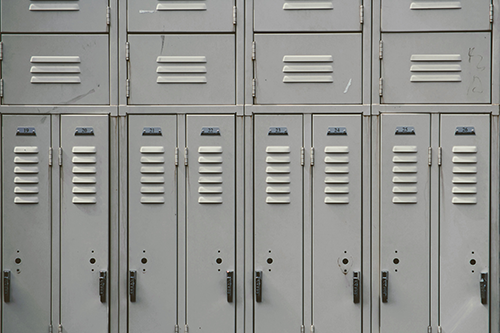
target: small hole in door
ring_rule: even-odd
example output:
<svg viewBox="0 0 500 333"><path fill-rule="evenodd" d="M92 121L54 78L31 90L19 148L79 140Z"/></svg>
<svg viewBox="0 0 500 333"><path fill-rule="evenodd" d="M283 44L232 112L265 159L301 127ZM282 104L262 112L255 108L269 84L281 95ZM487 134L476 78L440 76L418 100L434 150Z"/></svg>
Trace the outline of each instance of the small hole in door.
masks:
<svg viewBox="0 0 500 333"><path fill-rule="evenodd" d="M475 259L471 259L470 262L471 265L475 265L476 264L476 260Z"/></svg>
<svg viewBox="0 0 500 333"><path fill-rule="evenodd" d="M272 264L273 263L273 259L272 258L268 258L267 261L268 264Z"/></svg>
<svg viewBox="0 0 500 333"><path fill-rule="evenodd" d="M21 259L20 258L16 258L15 261L16 264L20 264L21 263Z"/></svg>
<svg viewBox="0 0 500 333"><path fill-rule="evenodd" d="M95 264L96 263L96 259L94 258L92 258L88 261L92 264Z"/></svg>
<svg viewBox="0 0 500 333"><path fill-rule="evenodd" d="M148 260L146 259L148 258L142 258L141 261L142 264L146 264Z"/></svg>
<svg viewBox="0 0 500 333"><path fill-rule="evenodd" d="M344 258L342 261L343 264L346 265L350 262L349 261L347 258Z"/></svg>
<svg viewBox="0 0 500 333"><path fill-rule="evenodd" d="M222 263L222 259L221 258L217 258L216 261L217 264L221 264Z"/></svg>
<svg viewBox="0 0 500 333"><path fill-rule="evenodd" d="M394 258L393 263L397 265L398 263L399 265L400 260L398 258Z"/></svg>

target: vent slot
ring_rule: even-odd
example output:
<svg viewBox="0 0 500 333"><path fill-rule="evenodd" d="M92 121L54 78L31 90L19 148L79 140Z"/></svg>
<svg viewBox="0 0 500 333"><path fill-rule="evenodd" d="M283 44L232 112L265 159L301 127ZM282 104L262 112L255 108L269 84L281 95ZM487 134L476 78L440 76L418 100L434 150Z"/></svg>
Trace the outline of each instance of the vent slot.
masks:
<svg viewBox="0 0 500 333"><path fill-rule="evenodd" d="M288 146L266 146L266 174L269 174L266 178L266 183L271 186L266 186L266 204L289 204L291 200L289 196L291 192L291 186L289 186L291 182L291 177L287 176L280 176L283 175L291 174L291 156L290 158L291 148Z"/></svg>
<svg viewBox="0 0 500 333"><path fill-rule="evenodd" d="M164 146L141 146L139 150L141 154L140 159L141 166L140 171L141 174L164 174L165 170L164 166L165 160L164 154L165 150ZM166 179L162 176L141 176L140 180L141 184L145 184L147 186L141 186L140 191L141 195L140 200L141 204L164 204L165 200L164 196L165 190L164 185Z"/></svg>
<svg viewBox="0 0 500 333"><path fill-rule="evenodd" d="M201 74L206 74L207 70L206 66L201 66L197 64L208 62L205 56L159 56L157 59L157 63L161 64L168 63L169 65L162 65L158 66L156 72L159 74L167 74L157 76L157 83L162 84L203 84L207 83L207 79L206 75L198 75Z"/></svg>
<svg viewBox="0 0 500 333"><path fill-rule="evenodd" d="M406 184L417 184L417 177L410 174L417 174L418 150L417 146L393 146L393 156L392 160L393 164L393 176L392 181L394 185L392 190L393 194L393 198L392 202L395 204L417 204L417 199L416 195L418 192L418 186L403 185Z"/></svg>
<svg viewBox="0 0 500 333"><path fill-rule="evenodd" d="M200 185L198 189L199 196L198 203L203 204L222 204L223 202L221 195L223 192L223 187L219 185L223 183L223 176L201 176L201 174L207 174L214 173L222 174L223 172L222 166L212 167L206 166L204 165L219 164L223 164L223 158L222 154L223 150L222 146L201 146L197 148L199 153L198 162L200 165L198 182Z"/></svg>
<svg viewBox="0 0 500 333"><path fill-rule="evenodd" d="M80 74L81 70L79 66L71 65L74 64L78 64L82 61L79 56L32 56L30 60L31 63L36 64L31 67L30 72L37 75L32 75L31 80L31 84L77 84L81 83L81 77L78 75L70 75L73 74Z"/></svg>
<svg viewBox="0 0 500 333"><path fill-rule="evenodd" d="M333 63L333 56L329 55L285 55L283 58L284 67L283 68L283 73L285 73L283 80L284 83L333 83L333 76L325 74L323 73L333 73L333 66L329 64ZM287 65L291 63L299 63L299 65ZM321 65L318 63L324 63Z"/></svg>
<svg viewBox="0 0 500 333"><path fill-rule="evenodd" d="M327 146L324 148L325 156L324 161L326 165L325 168L325 186L324 191L325 195L324 204L349 204L349 186L345 185L349 183L349 176L333 177L329 175L334 174L349 174L349 166L329 166L329 164L349 164L349 146Z"/></svg>
<svg viewBox="0 0 500 333"><path fill-rule="evenodd" d="M454 176L451 181L455 186L452 187L452 204L477 204L477 177L473 176ZM477 166L462 166L465 164L470 165L477 164L477 146L455 146L451 148L453 153L452 158L452 162L454 165L452 169L453 174L477 174Z"/></svg>
<svg viewBox="0 0 500 333"><path fill-rule="evenodd" d="M97 192L97 188L95 185L97 182L97 177L93 176L83 176L87 174L89 175L97 173L97 167L93 166L78 166L81 164L97 164L97 147L93 146L73 146L72 151L73 156L71 160L73 165L72 171L73 175L72 180L73 185L72 190L73 196L72 203L77 204L96 204L97 200L96 196Z"/></svg>
<svg viewBox="0 0 500 333"><path fill-rule="evenodd" d="M462 70L460 63L461 61L461 54L415 54L411 56L411 63L420 63L418 64L412 64L410 68L410 72L431 73L429 74L417 74L411 75L410 82L462 82L461 74L450 74L450 72L461 72Z"/></svg>
<svg viewBox="0 0 500 333"><path fill-rule="evenodd" d="M39 177L34 177L17 176L13 178L16 185L14 188L14 203L19 204L37 204L39 201L37 194L39 193L39 186L33 186L39 183ZM39 157L37 155L39 150L37 146L25 147L19 147L14 148L15 155L14 160L15 165L14 172L16 175L29 174L38 174L39 170L38 166L29 166L32 165L37 165L39 162Z"/></svg>

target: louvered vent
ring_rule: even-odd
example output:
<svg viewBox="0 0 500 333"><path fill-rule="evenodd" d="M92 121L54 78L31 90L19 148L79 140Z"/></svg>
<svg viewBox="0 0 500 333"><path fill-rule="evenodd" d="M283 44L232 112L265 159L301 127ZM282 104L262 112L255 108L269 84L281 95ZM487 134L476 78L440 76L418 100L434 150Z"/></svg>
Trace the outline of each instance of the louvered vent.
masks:
<svg viewBox="0 0 500 333"><path fill-rule="evenodd" d="M97 201L96 196L97 191L96 186L97 179L96 176L97 170L96 166L97 160L96 154L97 150L95 146L74 146L72 149L72 170L73 176L72 180L73 186L72 190L73 196L72 202L75 204L96 204Z"/></svg>
<svg viewBox="0 0 500 333"><path fill-rule="evenodd" d="M39 171L38 165L39 161L38 154L40 149L36 146L18 146L13 149L15 154L14 161L15 165L14 172L15 175L14 180L15 185L14 190L15 197L14 198L14 203L19 204L37 204L39 201L38 197L39 189L37 185L39 181L38 175Z"/></svg>
<svg viewBox="0 0 500 333"><path fill-rule="evenodd" d="M461 54L415 54L411 56L412 64L410 68L411 74L411 82L462 82L461 73L462 70L461 65Z"/></svg>
<svg viewBox="0 0 500 333"><path fill-rule="evenodd" d="M290 175L291 171L290 162L291 164L290 155L291 150L289 146L268 146L266 149L266 175L267 173L266 182L268 185L266 188L266 203L271 204L288 204L291 202L290 197L291 189L290 185L291 179Z"/></svg>
<svg viewBox="0 0 500 333"><path fill-rule="evenodd" d="M140 156L141 168L140 170L141 174L141 204L163 204L165 201L164 195L165 191L164 185L165 181L164 175L165 171L164 164L165 160L164 155L166 149L162 146L143 146L140 148L141 158Z"/></svg>
<svg viewBox="0 0 500 333"><path fill-rule="evenodd" d="M222 157L223 150L221 146L199 146L198 151L199 155L198 159L199 167L199 189L198 187L199 197L198 202L201 204L222 204L222 197L223 189L222 185L223 181L223 170L222 166L223 162L223 155Z"/></svg>
<svg viewBox="0 0 500 333"><path fill-rule="evenodd" d="M452 190L453 196L451 201L455 204L477 204L477 186L476 188L477 180L477 146L455 146L452 148L453 154L452 158L453 166L452 171L454 175L452 179L453 186Z"/></svg>
<svg viewBox="0 0 500 333"><path fill-rule="evenodd" d="M32 0L29 8L30 11L64 11L62 12L69 11L79 11L80 9L78 2L78 0L51 0L50 2L42 1L34 1Z"/></svg>
<svg viewBox="0 0 500 333"><path fill-rule="evenodd" d="M207 62L206 56L159 56L156 63L160 64L157 68L157 72L159 75L157 79L157 84L203 84L207 83L207 76L206 78L207 69L205 65Z"/></svg>
<svg viewBox="0 0 500 333"><path fill-rule="evenodd" d="M306 1L302 0L286 0L283 6L283 10L333 10L333 2L330 0L325 1L325 0Z"/></svg>
<svg viewBox="0 0 500 333"><path fill-rule="evenodd" d="M79 56L32 56L30 60L32 64L30 71L32 73L31 80L31 84L80 84L81 82L80 74L81 72L79 64L81 60Z"/></svg>
<svg viewBox="0 0 500 333"><path fill-rule="evenodd" d="M349 204L349 175L349 147L345 146L329 146L324 148L325 156L325 189L325 198L324 202L327 204Z"/></svg>
<svg viewBox="0 0 500 333"><path fill-rule="evenodd" d="M284 65L283 70L284 75L283 82L286 83L333 83L333 55L285 55L283 58Z"/></svg>
<svg viewBox="0 0 500 333"><path fill-rule="evenodd" d="M171 0L161 0L157 5L156 10L159 11L203 11L207 10L206 0L185 1Z"/></svg>
<svg viewBox="0 0 500 333"><path fill-rule="evenodd" d="M461 1L449 1L445 0L431 1L422 1L416 0L412 2L411 1L410 8L412 10L435 10L456 9L460 9L462 8Z"/></svg>
<svg viewBox="0 0 500 333"><path fill-rule="evenodd" d="M417 202L417 155L417 146L393 146L393 198L392 202L395 204L416 204Z"/></svg>

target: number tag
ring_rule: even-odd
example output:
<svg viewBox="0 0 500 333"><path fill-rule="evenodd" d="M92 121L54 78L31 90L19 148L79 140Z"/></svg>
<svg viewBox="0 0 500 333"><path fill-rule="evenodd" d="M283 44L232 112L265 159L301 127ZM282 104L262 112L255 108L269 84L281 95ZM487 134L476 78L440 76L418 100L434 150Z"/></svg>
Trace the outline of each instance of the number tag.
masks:
<svg viewBox="0 0 500 333"><path fill-rule="evenodd" d="M16 133L16 135L35 136L36 136L36 132L35 127L18 127Z"/></svg>
<svg viewBox="0 0 500 333"><path fill-rule="evenodd" d="M156 136L160 136L162 135L162 131L160 127L144 127L143 130L142 135L145 136L149 136L151 135Z"/></svg>
<svg viewBox="0 0 500 333"><path fill-rule="evenodd" d="M287 127L270 127L269 130L268 135L288 135L288 132Z"/></svg>
<svg viewBox="0 0 500 333"><path fill-rule="evenodd" d="M220 135L220 128L218 127L203 127L201 131L201 135Z"/></svg>
<svg viewBox="0 0 500 333"><path fill-rule="evenodd" d="M327 135L347 135L347 132L346 127L329 127L328 130Z"/></svg>
<svg viewBox="0 0 500 333"><path fill-rule="evenodd" d="M415 128L412 126L399 126L396 128L395 135L415 135Z"/></svg>
<svg viewBox="0 0 500 333"><path fill-rule="evenodd" d="M75 133L75 135L88 135L93 136L94 134L94 129L91 127L77 127Z"/></svg>
<svg viewBox="0 0 500 333"><path fill-rule="evenodd" d="M455 131L455 135L476 135L475 130L475 128L471 126L458 126Z"/></svg>

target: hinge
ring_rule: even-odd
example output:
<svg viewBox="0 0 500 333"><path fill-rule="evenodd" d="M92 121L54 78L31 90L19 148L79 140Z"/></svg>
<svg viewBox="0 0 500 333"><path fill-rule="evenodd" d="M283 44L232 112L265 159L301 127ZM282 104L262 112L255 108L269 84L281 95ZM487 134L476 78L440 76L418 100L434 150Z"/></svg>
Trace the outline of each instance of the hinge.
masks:
<svg viewBox="0 0 500 333"><path fill-rule="evenodd" d="M252 43L252 60L256 60L256 43L254 40Z"/></svg>
<svg viewBox="0 0 500 333"><path fill-rule="evenodd" d="M364 24L364 7L362 4L360 7L360 24Z"/></svg>
<svg viewBox="0 0 500 333"><path fill-rule="evenodd" d="M428 150L428 165L431 166L432 164L432 147L429 147Z"/></svg>
<svg viewBox="0 0 500 333"><path fill-rule="evenodd" d="M62 324L59 324L58 329L58 333L62 333L63 331L63 329Z"/></svg>
<svg viewBox="0 0 500 333"><path fill-rule="evenodd" d="M237 8L235 5L233 8L233 25L236 25L237 23Z"/></svg>
<svg viewBox="0 0 500 333"><path fill-rule="evenodd" d="M125 44L125 57L126 61L129 61L130 59L130 44L131 43L127 42Z"/></svg>
<svg viewBox="0 0 500 333"><path fill-rule="evenodd" d="M187 166L188 166L188 149L189 148L185 147L184 152L184 165Z"/></svg>
<svg viewBox="0 0 500 333"><path fill-rule="evenodd" d="M383 42L381 39L379 42L379 59L383 59Z"/></svg>
<svg viewBox="0 0 500 333"><path fill-rule="evenodd" d="M440 333L442 333L442 327L440 326L437 327L437 332Z"/></svg>
<svg viewBox="0 0 500 333"><path fill-rule="evenodd" d="M305 326L303 325L301 325L300 331L301 333L305 333Z"/></svg>
<svg viewBox="0 0 500 333"><path fill-rule="evenodd" d="M4 95L4 83L3 79L0 79L0 97L3 97Z"/></svg>
<svg viewBox="0 0 500 333"><path fill-rule="evenodd" d="M111 21L111 9L108 5L106 12L106 24L109 26L111 22L110 19Z"/></svg>
<svg viewBox="0 0 500 333"><path fill-rule="evenodd" d="M126 97L129 98L130 96L130 81L128 78L126 81Z"/></svg>
<svg viewBox="0 0 500 333"><path fill-rule="evenodd" d="M300 158L301 166L304 166L305 162L305 148L303 147L301 147L301 153Z"/></svg>
<svg viewBox="0 0 500 333"><path fill-rule="evenodd" d="M179 164L179 149L177 146L175 149L175 153L174 160L175 166L178 166Z"/></svg>
<svg viewBox="0 0 500 333"><path fill-rule="evenodd" d="M379 96L382 97L383 95L383 78L380 78L379 81Z"/></svg>
<svg viewBox="0 0 500 333"><path fill-rule="evenodd" d="M177 325L174 326L174 331L175 333L179 333L179 326Z"/></svg>
<svg viewBox="0 0 500 333"><path fill-rule="evenodd" d="M51 147L49 147L49 166L52 166L53 162L53 148Z"/></svg>
<svg viewBox="0 0 500 333"><path fill-rule="evenodd" d="M430 333L432 333L432 326L428 326L427 332Z"/></svg>
<svg viewBox="0 0 500 333"><path fill-rule="evenodd" d="M441 166L442 164L442 147L439 147L438 150L438 166Z"/></svg>
<svg viewBox="0 0 500 333"><path fill-rule="evenodd" d="M53 326L50 324L48 328L48 332L51 333L53 332Z"/></svg>
<svg viewBox="0 0 500 333"><path fill-rule="evenodd" d="M313 333L315 332L315 329L314 325L311 325L311 327L310 332Z"/></svg>
<svg viewBox="0 0 500 333"><path fill-rule="evenodd" d="M494 19L494 5L492 4L490 4L489 17L490 24L491 23L493 23Z"/></svg>
<svg viewBox="0 0 500 333"><path fill-rule="evenodd" d="M255 99L256 95L256 79L253 79L252 82L252 97L254 97Z"/></svg>
<svg viewBox="0 0 500 333"><path fill-rule="evenodd" d="M187 324L185 326L185 333L188 333L189 332L189 328Z"/></svg>
<svg viewBox="0 0 500 333"><path fill-rule="evenodd" d="M3 42L0 42L0 61L4 60L3 59Z"/></svg>
<svg viewBox="0 0 500 333"><path fill-rule="evenodd" d="M311 147L310 156L310 161L311 159L310 164L312 166L314 166L314 147Z"/></svg>
<svg viewBox="0 0 500 333"><path fill-rule="evenodd" d="M62 166L62 147L59 147L58 150L58 165L61 166Z"/></svg>

